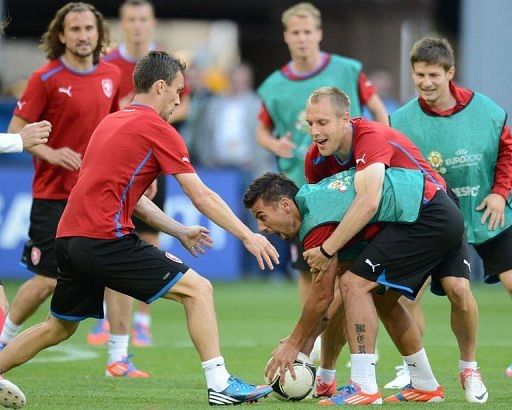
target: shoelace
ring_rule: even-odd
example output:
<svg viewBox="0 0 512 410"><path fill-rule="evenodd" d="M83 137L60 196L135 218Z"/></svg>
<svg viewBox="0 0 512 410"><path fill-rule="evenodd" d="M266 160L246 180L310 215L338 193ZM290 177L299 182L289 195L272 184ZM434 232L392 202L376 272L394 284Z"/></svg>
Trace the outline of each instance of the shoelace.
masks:
<svg viewBox="0 0 512 410"><path fill-rule="evenodd" d="M343 396L352 394L356 392L357 391L353 385L346 385L348 386L343 386L337 389L339 393L338 392L337 396Z"/></svg>
<svg viewBox="0 0 512 410"><path fill-rule="evenodd" d="M255 388L255 385L250 384L246 382L242 379L235 376L231 375L228 380L231 386L235 387L235 388L240 390L249 388L250 389Z"/></svg>

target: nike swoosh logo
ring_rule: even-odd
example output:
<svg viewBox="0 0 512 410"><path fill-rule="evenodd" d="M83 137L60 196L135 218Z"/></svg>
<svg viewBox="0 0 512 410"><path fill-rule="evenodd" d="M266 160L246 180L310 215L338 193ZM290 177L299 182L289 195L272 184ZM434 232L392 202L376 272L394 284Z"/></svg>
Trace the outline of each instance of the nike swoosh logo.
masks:
<svg viewBox="0 0 512 410"><path fill-rule="evenodd" d="M479 400L480 400L484 399L487 394L487 391L486 391L480 396L474 396Z"/></svg>

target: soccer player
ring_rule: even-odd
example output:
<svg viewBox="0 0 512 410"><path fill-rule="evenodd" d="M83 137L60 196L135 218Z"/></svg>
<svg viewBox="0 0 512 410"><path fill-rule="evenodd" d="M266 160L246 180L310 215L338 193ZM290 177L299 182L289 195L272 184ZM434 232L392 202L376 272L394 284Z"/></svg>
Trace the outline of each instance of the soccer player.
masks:
<svg viewBox="0 0 512 410"><path fill-rule="evenodd" d="M306 157L306 177L312 184L341 170L355 166L358 172L383 172L386 167L399 167L422 170L428 178L425 195L425 202L435 201L437 196L446 191L446 184L442 177L434 171L416 146L403 134L385 125L359 118L351 119L349 112L350 99L341 91L332 87L317 89L308 100L307 118L313 143ZM435 271L432 277L432 291L439 295L447 295L451 305L451 327L457 339L462 359L471 364L476 361L476 350L478 319L478 309L469 284L469 261L465 256L466 270L457 266L458 260ZM374 213L375 200L382 185L375 182L365 194L356 196L351 209L332 233L327 234L321 241L322 245L305 251L305 257L312 268L321 273L326 270L329 264L329 257L339 250L367 223ZM355 282L348 281L347 290L344 294L346 311L357 305L362 290ZM484 390L473 396L473 401L486 402L488 395L482 383ZM384 270L384 263L377 270Z"/></svg>
<svg viewBox="0 0 512 410"><path fill-rule="evenodd" d="M356 60L321 51L320 44L322 37L322 23L320 11L310 3L302 2L287 9L282 15L285 42L289 50L291 61L270 75L259 88L258 92L263 102L257 129L257 140L261 146L276 155L278 161L279 169L295 182L299 187L306 182L304 176L304 158L310 143L307 125L305 121L305 101L316 88L323 86L336 86L346 91L353 102L350 113L354 116L361 116L361 106L365 105L376 120L387 124L387 114L384 106L372 85L362 70L362 63ZM305 301L311 285L311 276L309 269L302 256L303 251L299 242L291 244L291 255L292 267L299 270L299 289L301 301ZM323 358L318 373L320 383L315 394L333 393L335 389L334 375L335 363L339 352L329 352L328 357ZM322 354L327 354L326 348Z"/></svg>
<svg viewBox="0 0 512 410"><path fill-rule="evenodd" d="M227 405L254 401L272 392L271 386L255 386L229 374L221 357L211 284L178 258L140 240L135 234L131 217L134 212L143 220L162 231L177 237L194 256L202 252L211 242L204 227L186 227L166 215L143 194L160 172L173 175L196 207L216 223L233 233L257 259L261 269L279 262L275 248L262 236L251 232L234 214L225 202L204 184L194 171L184 140L168 122L169 116L180 101L179 94L184 88L184 64L166 53L155 51L140 59L134 71L135 95L133 102L122 110L106 117L95 130L84 158L78 181L70 196L57 230L56 253L61 274L52 299L50 316L46 321L27 330L14 339L0 354L0 373L4 372L28 360L43 349L69 338L77 329L80 321L88 317L103 317L103 291L107 287L149 303L161 297L183 303L191 338L200 356L207 380L209 405ZM7 393L0 389L0 404Z"/></svg>
<svg viewBox="0 0 512 410"><path fill-rule="evenodd" d="M46 145L41 145L28 150L34 157L35 172L32 189L33 199L30 220L29 240L25 246L21 262L36 275L21 286L13 301L0 336L0 343L9 343L24 323L54 290L59 272L55 258L55 237L56 229L71 190L76 183L83 156L93 131L99 122L108 114L118 109L118 90L120 74L116 67L100 60L100 56L108 40L108 32L105 27L103 16L92 5L85 3L69 3L57 11L42 39L42 47L50 61L34 72L30 78L26 89L19 101L9 126L9 131L16 132L28 123L44 119L52 123L52 137ZM107 375L134 375L147 377L147 373L138 371L127 358L127 342L110 347ZM112 333L122 335L130 323L119 316L119 320L115 320ZM108 314L117 318L115 308Z"/></svg>
<svg viewBox="0 0 512 410"><path fill-rule="evenodd" d="M512 210L508 201L512 185L512 136L506 122L507 115L504 110L483 94L454 85L455 65L453 50L447 39L425 38L415 43L410 54L412 77L419 97L404 105L391 119L391 125L405 134L418 146L434 168L442 175L458 197L465 220L468 242L473 245L484 264L486 284L500 281L512 295ZM461 379L468 402L485 392L475 358L475 349L461 356L460 365ZM507 371L507 376L512 377L512 365ZM414 121L413 127L408 121Z"/></svg>
<svg viewBox="0 0 512 410"><path fill-rule="evenodd" d="M133 81L132 76L137 60L152 50L156 50L157 46L153 40L153 36L156 24L153 5L148 0L127 0L119 8L120 27L122 32L124 41L106 55L104 60L117 66L121 72L121 78L119 94L121 108L130 103L134 95ZM132 344L136 346L150 346L152 343L150 307L144 303L139 303L133 321ZM123 322L129 323L132 304L130 299L123 295L108 289L106 290L107 312L109 307L117 310L118 314L124 316ZM91 345L98 345L106 343L113 336L109 334L109 324L107 319L97 320L86 338ZM165 176L161 175L152 185L147 193L153 201L162 209L164 204L166 191ZM153 245L158 247L158 231L134 217L134 222L137 233L141 239ZM173 115L173 119L181 119L186 115L188 96L181 103L177 111ZM126 327L124 336L115 335L114 339L121 339L127 344L128 336Z"/></svg>
<svg viewBox="0 0 512 410"><path fill-rule="evenodd" d="M277 234L290 241L298 235L306 249L320 245L323 237L333 231L341 219L352 211L355 196L370 194L373 185L381 183L382 188L372 200L374 212L361 234L353 238L352 244L365 240L369 244L359 251L349 270L341 274L340 283L345 305L346 329L351 352L351 384L340 389L338 394L319 402L324 405L379 404L383 401L376 385L374 348L377 330L377 310L390 335L407 363L411 365L411 384L398 395L386 398L386 402L414 401L439 402L444 400L444 390L437 382L430 368L418 328L410 315L398 301L402 293L413 299L429 275L441 265L448 263L454 256L462 256L467 249L463 237L463 218L456 206L444 191L437 192L424 174L418 170L390 168L386 171L372 168L362 171L344 171L315 184L303 186L297 194L298 188L293 182L281 175L268 173L258 179L249 187L244 196L244 205L252 210L260 231ZM289 336L273 353L273 357L266 369L266 375L271 379L276 371L284 372L291 367L299 351L308 352L314 338L325 325L327 311L333 299L336 272L340 268L337 255L331 255L328 270L315 278L300 319ZM352 287L359 287L357 303L347 295L354 291ZM373 297L371 292L385 286L391 289ZM424 202L424 188L427 195L436 194L430 202ZM467 269L460 259L457 263L460 269ZM374 226L378 221L387 223L384 227Z"/></svg>

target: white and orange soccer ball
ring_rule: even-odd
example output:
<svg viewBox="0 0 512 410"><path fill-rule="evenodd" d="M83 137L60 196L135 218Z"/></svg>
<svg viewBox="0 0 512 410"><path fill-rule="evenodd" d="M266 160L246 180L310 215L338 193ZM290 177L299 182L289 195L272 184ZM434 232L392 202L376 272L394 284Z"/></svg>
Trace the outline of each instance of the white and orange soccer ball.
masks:
<svg viewBox="0 0 512 410"><path fill-rule="evenodd" d="M282 378L278 372L271 381L267 377L265 382L273 387L273 393L278 399L286 401L300 401L307 397L312 391L315 382L316 370L308 356L303 353L299 353L293 365L296 374L296 378L294 381L288 369Z"/></svg>

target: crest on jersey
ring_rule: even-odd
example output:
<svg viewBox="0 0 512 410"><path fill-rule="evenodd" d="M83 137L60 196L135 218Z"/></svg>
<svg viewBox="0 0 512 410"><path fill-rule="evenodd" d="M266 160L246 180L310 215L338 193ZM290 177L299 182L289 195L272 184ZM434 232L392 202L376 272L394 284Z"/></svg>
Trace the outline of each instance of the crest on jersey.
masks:
<svg viewBox="0 0 512 410"><path fill-rule="evenodd" d="M336 190L340 192L345 192L352 183L352 178L349 176L347 176L342 179L337 179L331 182L331 183L326 187L331 190Z"/></svg>
<svg viewBox="0 0 512 410"><path fill-rule="evenodd" d="M168 252L165 252L165 256L169 259L177 263L183 263L181 259L180 259L174 255Z"/></svg>
<svg viewBox="0 0 512 410"><path fill-rule="evenodd" d="M36 266L40 263L41 257L41 250L35 246L31 248L31 261L34 266Z"/></svg>
<svg viewBox="0 0 512 410"><path fill-rule="evenodd" d="M111 98L113 93L113 83L111 79L102 79L102 81L101 82L103 91L106 96L106 97Z"/></svg>
<svg viewBox="0 0 512 410"><path fill-rule="evenodd" d="M431 151L427 157L427 158L429 162L434 169L441 174L445 174L447 170L444 166L444 160L441 154L442 153L440 153L436 151Z"/></svg>

